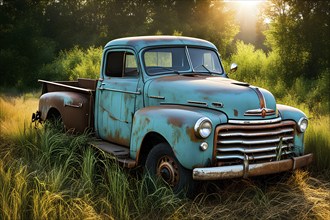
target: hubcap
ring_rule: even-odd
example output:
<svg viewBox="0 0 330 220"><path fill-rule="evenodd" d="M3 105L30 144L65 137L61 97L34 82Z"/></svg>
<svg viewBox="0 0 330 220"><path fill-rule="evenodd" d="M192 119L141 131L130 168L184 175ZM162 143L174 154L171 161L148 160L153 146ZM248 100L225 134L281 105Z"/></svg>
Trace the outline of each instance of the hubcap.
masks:
<svg viewBox="0 0 330 220"><path fill-rule="evenodd" d="M178 167L173 158L170 157L166 155L166 156L161 157L158 162L157 169L157 175L161 176L163 180L167 183L172 187L173 187L178 183L179 179L179 174Z"/></svg>

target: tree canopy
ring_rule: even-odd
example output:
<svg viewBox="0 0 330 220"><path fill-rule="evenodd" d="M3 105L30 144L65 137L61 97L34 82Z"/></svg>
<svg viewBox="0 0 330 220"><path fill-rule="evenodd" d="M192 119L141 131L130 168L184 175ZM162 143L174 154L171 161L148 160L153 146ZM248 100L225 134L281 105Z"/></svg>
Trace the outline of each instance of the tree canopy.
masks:
<svg viewBox="0 0 330 220"><path fill-rule="evenodd" d="M86 52L93 51L89 47L98 49L110 40L120 37L161 34L168 35L181 35L201 38L213 42L218 48L222 56L226 61L233 57L241 57L243 51L234 47L239 28L234 9L228 6L228 2L221 0L3 0L0 4L0 40L1 50L0 55L1 77L0 86L28 87L36 85L36 79L51 76L46 71L53 71L60 78L66 76L57 72L61 69L55 67L66 57L76 57L80 48ZM270 62L272 69L264 68L270 78L276 75L282 77L287 86L294 84L296 78L302 77L307 80L329 79L329 21L330 1L269 0L264 6L256 29L258 38L257 48L265 48L260 45L264 42L267 46L266 55L271 57L274 62ZM262 21L266 18L272 22L266 24ZM90 57L95 57L95 52ZM71 50L74 55L70 55Z"/></svg>

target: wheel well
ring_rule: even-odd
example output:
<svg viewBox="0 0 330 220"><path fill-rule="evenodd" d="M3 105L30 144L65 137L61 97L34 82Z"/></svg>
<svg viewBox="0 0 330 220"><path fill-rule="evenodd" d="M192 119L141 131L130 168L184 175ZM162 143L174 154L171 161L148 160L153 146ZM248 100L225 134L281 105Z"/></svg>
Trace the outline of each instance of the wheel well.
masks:
<svg viewBox="0 0 330 220"><path fill-rule="evenodd" d="M161 135L155 132L150 132L145 136L143 141L141 147L138 157L139 157L139 165L140 163L143 167L144 165L147 157L149 153L153 147L160 143L168 143L166 139Z"/></svg>
<svg viewBox="0 0 330 220"><path fill-rule="evenodd" d="M52 108L48 111L46 119L47 120L61 119L62 118L60 113L56 108Z"/></svg>

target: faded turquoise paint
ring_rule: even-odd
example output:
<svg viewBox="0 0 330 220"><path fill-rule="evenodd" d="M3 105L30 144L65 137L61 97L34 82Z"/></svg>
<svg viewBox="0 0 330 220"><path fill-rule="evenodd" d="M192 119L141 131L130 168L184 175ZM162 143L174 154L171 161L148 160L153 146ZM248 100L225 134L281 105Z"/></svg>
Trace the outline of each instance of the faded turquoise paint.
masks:
<svg viewBox="0 0 330 220"><path fill-rule="evenodd" d="M307 117L302 111L296 108L289 106L285 105L277 104L277 107L282 120L292 120L296 122L296 125L302 117ZM295 135L295 153L298 155L303 155L304 153L304 141L303 143L304 137L304 133L300 133L296 128Z"/></svg>
<svg viewBox="0 0 330 220"><path fill-rule="evenodd" d="M161 102L166 103L172 103L184 105L195 105L190 103L199 102L206 103L208 108L209 108L225 112L229 119L249 120L262 118L259 116L244 116L244 113L248 110L255 109L259 109L260 107L259 99L257 93L251 88L237 81L221 77L215 77L197 75L195 76L183 76L173 75L171 76L166 76L152 80L147 82L147 96L160 96L166 98L162 100L152 99L146 99L146 105L150 106L157 105ZM268 108L276 110L276 104L275 99L271 93L264 89L260 89L265 98L266 105ZM214 102L223 103L223 108L220 108L213 105ZM264 119L275 118L276 115L265 116Z"/></svg>
<svg viewBox="0 0 330 220"><path fill-rule="evenodd" d="M106 140L130 147L130 155L132 159L137 159L144 137L150 132L156 132L165 138L170 145L181 164L188 169L205 166L211 161L214 148L214 133L216 126L227 123L228 119L243 120L261 120L275 118L279 115L270 115L263 118L259 116L245 116L244 113L248 110L260 109L261 101L253 86L226 78L225 74L220 76L200 75L179 75L175 74L152 76L146 74L142 65L142 58L144 50L151 47L174 46L202 47L217 51L216 47L212 43L202 40L193 38L169 36L147 36L143 37L124 38L111 41L105 46L103 57L100 77L104 81L99 81L96 93L95 126L100 137ZM133 52L137 60L139 78L134 81L124 78L113 78L105 76L105 62L107 52L117 50L127 50ZM297 122L304 115L301 111L281 105L276 105L276 100L270 92L262 88L258 89L263 95L265 107L276 111L278 109L283 120L293 120ZM195 137L193 127L198 119L205 116L209 117L213 124L213 133L206 139L199 139ZM303 134L296 132L295 139L295 150L298 155L303 154ZM141 92L141 94L129 94L100 90L103 82L105 88ZM206 151L201 151L199 146L204 140L210 145ZM134 113L134 120L131 118Z"/></svg>
<svg viewBox="0 0 330 220"><path fill-rule="evenodd" d="M208 47L217 50L217 49L214 44L211 43L205 40L194 38L189 37L167 36L141 36L139 37L131 37L116 39L111 41L106 44L105 48L112 47L116 47L120 46L125 47L130 47L134 48L136 52L138 52L143 49L147 47L171 46L184 46L188 45L200 47Z"/></svg>
<svg viewBox="0 0 330 220"><path fill-rule="evenodd" d="M213 110L194 107L174 105L164 105L160 106L154 106L145 108L140 110L135 113L133 126L132 130L130 155L134 160L137 157L141 147L143 139L148 133L155 132L164 137L172 148L174 153L182 165L188 169L191 169L195 167L202 167L210 164L211 162L213 153L214 129L212 133L208 138L204 139L196 138L194 130L194 126L198 119L202 117L208 117L212 121L213 127L221 123L226 123L227 119L225 115ZM200 144L205 141L209 144L209 148L205 151L200 151Z"/></svg>
<svg viewBox="0 0 330 220"><path fill-rule="evenodd" d="M131 78L109 77L105 77L102 83L104 83L99 85L102 89L98 91L98 95L97 100L99 100L97 111L97 121L98 119L97 128L98 134L102 139L126 146L129 146L133 116L135 111L135 101L137 94L133 94L137 91L137 87L139 78Z"/></svg>
<svg viewBox="0 0 330 220"><path fill-rule="evenodd" d="M126 52L133 53L135 56L134 48L121 47L121 48L108 48L104 50L101 71L101 79L98 83L96 95L95 116L95 126L98 136L105 140L128 147L130 146L131 127L132 127L133 116L136 110L136 98L140 102L142 98L136 96L143 96L138 93L138 84L142 77L113 77L105 75L106 67L106 60L108 52ZM138 105L140 108L144 106Z"/></svg>

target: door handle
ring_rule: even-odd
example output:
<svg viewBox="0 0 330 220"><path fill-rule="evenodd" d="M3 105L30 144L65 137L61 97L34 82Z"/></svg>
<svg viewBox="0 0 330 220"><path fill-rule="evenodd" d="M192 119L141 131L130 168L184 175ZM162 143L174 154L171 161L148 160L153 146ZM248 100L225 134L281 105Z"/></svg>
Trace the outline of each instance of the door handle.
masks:
<svg viewBox="0 0 330 220"><path fill-rule="evenodd" d="M101 85L99 87L100 90L104 90L105 83L101 83Z"/></svg>

